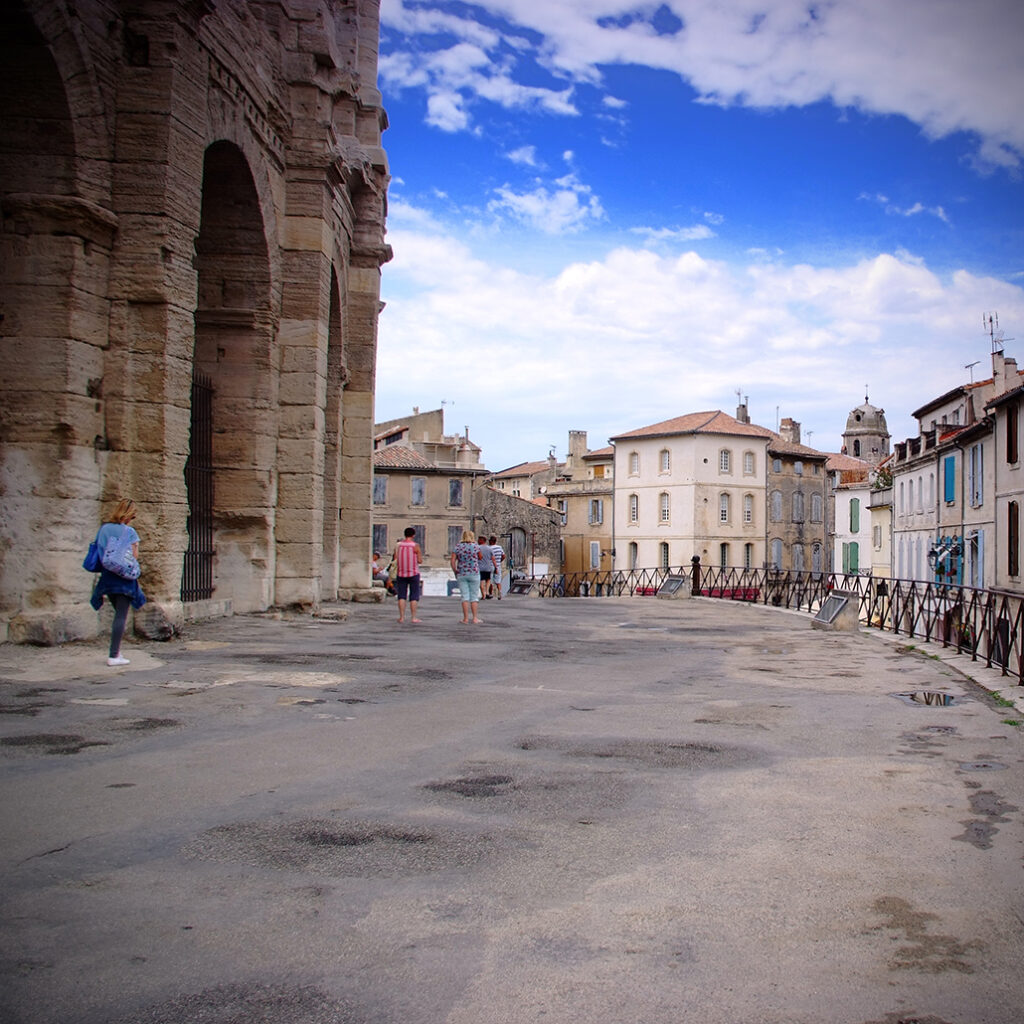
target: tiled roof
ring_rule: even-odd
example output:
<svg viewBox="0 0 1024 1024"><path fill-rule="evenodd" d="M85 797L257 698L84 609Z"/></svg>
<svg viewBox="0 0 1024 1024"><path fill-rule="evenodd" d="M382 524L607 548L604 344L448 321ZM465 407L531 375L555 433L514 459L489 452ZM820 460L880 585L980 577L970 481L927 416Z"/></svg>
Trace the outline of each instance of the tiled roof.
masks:
<svg viewBox="0 0 1024 1024"><path fill-rule="evenodd" d="M789 441L776 434L768 446L768 451L774 453L801 456L811 459L828 459L828 454L799 443Z"/></svg>
<svg viewBox="0 0 1024 1024"><path fill-rule="evenodd" d="M764 438L773 438L773 432L756 424L744 423L719 410L688 414L618 435L611 440L616 441L631 439L701 433L746 436Z"/></svg>
<svg viewBox="0 0 1024 1024"><path fill-rule="evenodd" d="M414 450L399 444L395 444L378 449L373 452L373 468L412 469L431 469L436 468L428 460Z"/></svg>
<svg viewBox="0 0 1024 1024"><path fill-rule="evenodd" d="M585 459L610 458L614 456L614 447L611 446L607 446L596 450L589 451L582 457Z"/></svg>
<svg viewBox="0 0 1024 1024"><path fill-rule="evenodd" d="M829 453L826 465L827 470L832 471L838 471L843 473L863 471L866 475L871 468L871 464L864 460L841 453Z"/></svg>
<svg viewBox="0 0 1024 1024"><path fill-rule="evenodd" d="M495 473L492 476L493 479L504 478L515 478L532 476L533 474L545 471L550 468L550 463L547 460L535 462L525 462Z"/></svg>

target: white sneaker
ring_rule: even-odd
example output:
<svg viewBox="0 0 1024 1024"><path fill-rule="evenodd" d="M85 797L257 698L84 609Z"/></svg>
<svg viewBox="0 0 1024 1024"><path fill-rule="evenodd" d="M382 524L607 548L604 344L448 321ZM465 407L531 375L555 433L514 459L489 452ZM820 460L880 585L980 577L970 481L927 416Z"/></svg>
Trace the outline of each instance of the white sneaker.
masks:
<svg viewBox="0 0 1024 1024"><path fill-rule="evenodd" d="M107 658L107 665L112 667L117 666L122 666L130 664L130 660L119 655L117 657Z"/></svg>

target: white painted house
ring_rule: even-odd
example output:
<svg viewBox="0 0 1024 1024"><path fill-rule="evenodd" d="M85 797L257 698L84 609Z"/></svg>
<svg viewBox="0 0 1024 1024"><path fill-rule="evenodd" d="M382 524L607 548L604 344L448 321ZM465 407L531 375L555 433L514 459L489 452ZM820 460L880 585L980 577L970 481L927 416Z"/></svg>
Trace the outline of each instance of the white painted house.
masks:
<svg viewBox="0 0 1024 1024"><path fill-rule="evenodd" d="M703 565L761 567L765 561L766 511L766 458L768 442L775 437L772 430L750 423L743 405L736 418L718 410L693 413L620 434L610 440L614 446L614 568L689 567L693 556L699 556Z"/></svg>

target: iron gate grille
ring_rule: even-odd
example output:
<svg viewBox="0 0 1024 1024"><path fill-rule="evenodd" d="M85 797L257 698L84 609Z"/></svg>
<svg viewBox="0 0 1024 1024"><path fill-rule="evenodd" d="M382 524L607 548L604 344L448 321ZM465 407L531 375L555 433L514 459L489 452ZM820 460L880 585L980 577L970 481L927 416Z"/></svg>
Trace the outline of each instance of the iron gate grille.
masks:
<svg viewBox="0 0 1024 1024"><path fill-rule="evenodd" d="M187 526L188 546L184 554L181 589L181 601L186 602L211 598L213 591L213 493L212 408L213 390L212 379L196 372L192 380L190 449L185 468L188 508Z"/></svg>

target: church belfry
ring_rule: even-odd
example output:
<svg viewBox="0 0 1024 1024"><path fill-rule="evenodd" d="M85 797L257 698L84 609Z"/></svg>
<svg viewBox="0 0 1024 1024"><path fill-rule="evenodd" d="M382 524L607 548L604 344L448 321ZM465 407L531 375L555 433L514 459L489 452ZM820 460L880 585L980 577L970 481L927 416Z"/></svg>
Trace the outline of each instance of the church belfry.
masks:
<svg viewBox="0 0 1024 1024"><path fill-rule="evenodd" d="M884 411L871 405L867 393L863 404L855 408L850 412L843 438L843 453L863 460L875 466L890 454L890 435L887 428Z"/></svg>

